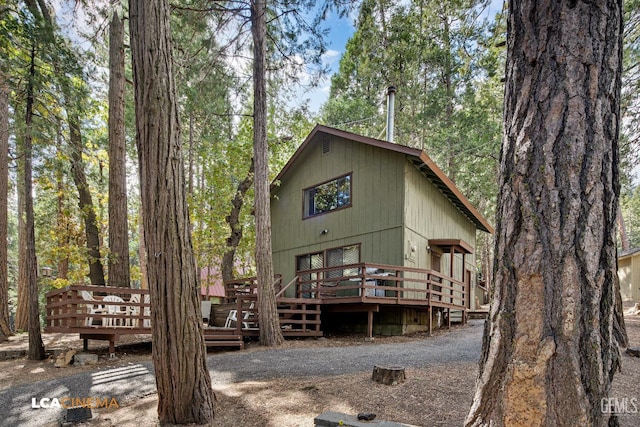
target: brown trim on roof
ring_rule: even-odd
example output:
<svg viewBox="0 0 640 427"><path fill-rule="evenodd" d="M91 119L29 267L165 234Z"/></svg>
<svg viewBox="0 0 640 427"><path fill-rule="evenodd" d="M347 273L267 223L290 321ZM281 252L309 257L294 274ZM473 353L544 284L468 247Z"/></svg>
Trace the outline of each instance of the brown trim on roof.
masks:
<svg viewBox="0 0 640 427"><path fill-rule="evenodd" d="M307 146L319 132L400 153L414 158L414 163L419 170L424 173L447 198L481 230L493 234L494 229L488 222L475 208L446 175L424 151L414 148L372 138L322 125L317 124L276 177L271 188L275 187L275 183L283 177Z"/></svg>
<svg viewBox="0 0 640 427"><path fill-rule="evenodd" d="M401 153L417 157L419 157L421 150L384 141L371 138L357 134L341 130L318 124L314 128L306 138L273 181L279 181L301 154L314 137L320 132L366 144Z"/></svg>
<svg viewBox="0 0 640 427"><path fill-rule="evenodd" d="M633 248L628 250L620 252L618 255L618 259L620 260L626 258L631 257L640 253L640 248Z"/></svg>
<svg viewBox="0 0 640 427"><path fill-rule="evenodd" d="M480 228L493 235L494 229L488 222L476 209L471 203L460 191L450 179L433 161L424 151L420 151L420 158L422 161L438 178L469 211L470 213L480 224L476 223Z"/></svg>

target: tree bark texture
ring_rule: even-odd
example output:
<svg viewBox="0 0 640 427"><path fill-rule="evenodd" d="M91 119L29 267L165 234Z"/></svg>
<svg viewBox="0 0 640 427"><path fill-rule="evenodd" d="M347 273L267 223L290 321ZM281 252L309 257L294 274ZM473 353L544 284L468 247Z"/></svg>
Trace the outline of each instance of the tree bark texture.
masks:
<svg viewBox="0 0 640 427"><path fill-rule="evenodd" d="M378 383L388 385L396 385L400 383L404 383L406 380L406 375L405 368L400 366L384 366L374 365L372 373L372 380Z"/></svg>
<svg viewBox="0 0 640 427"><path fill-rule="evenodd" d="M57 200L57 243L60 255L57 264L57 278L65 280L68 278L69 266L70 261L67 251L70 241L70 234L69 219L65 212L65 206L67 194L64 176L64 171L62 167L61 161L57 161L55 174L56 178ZM61 122L58 120L58 129L56 150L60 152L63 146L62 137ZM57 155L58 160L64 156Z"/></svg>
<svg viewBox="0 0 640 427"><path fill-rule="evenodd" d="M503 143L501 158L494 271L495 285L490 315L486 328L474 401L466 422L466 426L603 426L616 424L615 416L601 412L601 399L608 397L614 372L620 367L620 355L616 341L616 332L624 335L623 326L616 331L616 304L619 297L616 268L616 216L619 192L618 169L618 136L622 38L622 1L510 1Z"/></svg>
<svg viewBox="0 0 640 427"><path fill-rule="evenodd" d="M109 116L108 120L109 136L109 245L110 251L108 267L109 286L130 287L129 248L126 176L126 144L124 128L125 113L124 38L124 23L119 15L119 11L115 11L110 24L109 49L109 66L110 70L109 91Z"/></svg>
<svg viewBox="0 0 640 427"><path fill-rule="evenodd" d="M17 181L16 185L17 191L18 213L18 267L17 300L15 323L14 327L16 331L21 331L23 332L28 330L29 309L29 296L27 276L26 272L27 268L26 253L25 216L25 186L24 188L25 179L24 156L19 156L17 162ZM20 150L24 150L24 147L19 147Z"/></svg>
<svg viewBox="0 0 640 427"><path fill-rule="evenodd" d="M254 101L253 123L254 143L255 180L254 184L255 200L256 235L256 259L258 290L258 314L261 344L271 346L280 345L284 340L280 329L275 296L271 238L270 196L267 133L266 73L265 69L266 57L266 1L258 0L251 0L251 16L254 57L253 66Z"/></svg>
<svg viewBox="0 0 640 427"><path fill-rule="evenodd" d="M35 47L32 47L31 52L29 78L27 83L25 125L25 137L23 150L24 162L25 213L25 220L26 260L25 269L28 293L29 308L28 325L29 344L27 356L31 360L42 360L45 356L44 346L41 336L39 309L37 274L37 262L35 248L35 226L32 184L32 127L34 96L35 62Z"/></svg>
<svg viewBox="0 0 640 427"><path fill-rule="evenodd" d="M84 168L84 162L82 158L83 152L83 143L79 119L76 113L72 111L71 100L68 93L65 94L67 110L67 116L70 134L71 154L70 158L73 178L79 195L78 204L85 222L85 232L87 247L87 258L89 266L89 277L91 285L105 285L104 272L100 257L100 238L96 215Z"/></svg>
<svg viewBox="0 0 640 427"><path fill-rule="evenodd" d="M9 287L8 278L8 268L7 264L8 260L7 242L8 232L8 189L9 135L9 89L4 79L4 76L0 72L0 185L0 334L5 337L9 336L13 333L10 328L9 313L9 304L8 291Z"/></svg>
<svg viewBox="0 0 640 427"><path fill-rule="evenodd" d="M152 308L151 312L153 356L158 394L158 416L161 424L211 423L214 415L213 395L209 373L206 364L206 350L203 337L199 303L199 288L191 239L185 189L185 177L180 138L176 87L173 75L170 37L168 0L130 0L130 28L134 81L136 116L136 139L139 159L143 222L147 257L147 269Z"/></svg>
<svg viewBox="0 0 640 427"><path fill-rule="evenodd" d="M255 165L253 157L248 172L244 179L239 183L232 201L231 202L232 206L229 214L225 219L231 230L230 234L226 241L227 250L223 256L221 269L223 281L229 281L234 279L235 255L238 246L243 236L243 228L240 222L240 213L244 203L244 197L253 184Z"/></svg>
<svg viewBox="0 0 640 427"><path fill-rule="evenodd" d="M140 209L140 215L138 228L139 232L139 251L140 273L140 289L149 289L148 283L147 266L147 255L145 242L144 235L144 227L142 217L142 206Z"/></svg>
<svg viewBox="0 0 640 427"><path fill-rule="evenodd" d="M193 194L193 188L194 166L194 122L193 111L190 111L189 116L189 135L188 158L188 177L187 182L188 194L191 195Z"/></svg>

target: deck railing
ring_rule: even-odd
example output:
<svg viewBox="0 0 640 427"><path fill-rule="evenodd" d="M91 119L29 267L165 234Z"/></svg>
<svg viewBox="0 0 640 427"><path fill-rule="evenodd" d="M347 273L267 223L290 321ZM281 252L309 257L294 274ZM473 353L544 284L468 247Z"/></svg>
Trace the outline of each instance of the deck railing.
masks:
<svg viewBox="0 0 640 427"><path fill-rule="evenodd" d="M460 281L432 270L368 263L358 263L333 267L329 267L306 270L298 273L296 285L296 297L301 298L321 299L325 302L345 300L362 302L374 300L381 302L390 302L394 301L399 304L426 304L457 307L463 308L467 307L469 295L468 285Z"/></svg>
<svg viewBox="0 0 640 427"><path fill-rule="evenodd" d="M321 317L320 302L315 300L293 298L279 297L276 299L279 322L283 335L288 336L321 336ZM237 327L246 335L257 335L259 328L259 311L256 294L238 295L236 299Z"/></svg>
<svg viewBox="0 0 640 427"><path fill-rule="evenodd" d="M53 290L46 294L46 332L67 332L73 329L73 333L79 330L108 329L119 330L123 333L128 330L150 330L150 312L149 291L145 289L137 289L101 286L81 285L72 285L64 288ZM93 300L83 297L83 291L87 293Z"/></svg>
<svg viewBox="0 0 640 427"><path fill-rule="evenodd" d="M248 278L242 278L224 282L226 302L234 302L239 297L257 294L257 277L250 277ZM275 292L279 292L282 287L282 277L279 273L274 276L274 281L273 285Z"/></svg>

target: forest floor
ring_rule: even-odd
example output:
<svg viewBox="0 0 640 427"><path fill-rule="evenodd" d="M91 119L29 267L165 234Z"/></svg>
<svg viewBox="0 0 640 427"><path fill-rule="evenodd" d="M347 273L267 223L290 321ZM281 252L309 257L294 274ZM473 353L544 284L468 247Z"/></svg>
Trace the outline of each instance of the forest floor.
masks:
<svg viewBox="0 0 640 427"><path fill-rule="evenodd" d="M461 426L472 400L477 372L477 362L449 362L428 365L423 368L407 368L407 381L393 386L380 385L371 380L371 372L330 376L280 378L272 380L230 382L222 385L214 385L216 400L214 425L251 427L276 426L313 426L313 418L325 411L341 412L354 415L360 412L373 412L381 419L421 426ZM0 390L21 384L73 375L86 371L141 362L150 360L150 344L146 336L133 336L119 343L116 360L107 358L106 346L97 348L99 359L98 365L55 369L53 361L33 362L22 359L0 360ZM157 418L157 394L153 393L127 402L119 402L119 409L93 409L93 419L81 425L102 427L113 426L155 426ZM637 385L640 380L640 359L622 354L623 370L615 375L611 396L621 400L627 399L629 413L619 416L621 426L640 426L640 392ZM363 345L363 337L330 337L325 339L293 340L285 342L284 348L338 347ZM82 343L76 335L44 334L47 348L61 347L81 349ZM631 347L640 347L640 315L627 315L625 321ZM423 333L405 337L376 337L376 343L401 344L418 340L429 340ZM0 351L24 348L25 336L17 336L9 343L0 344ZM456 334L457 326L450 331L438 330L435 335ZM262 351L257 345L250 344L245 352Z"/></svg>

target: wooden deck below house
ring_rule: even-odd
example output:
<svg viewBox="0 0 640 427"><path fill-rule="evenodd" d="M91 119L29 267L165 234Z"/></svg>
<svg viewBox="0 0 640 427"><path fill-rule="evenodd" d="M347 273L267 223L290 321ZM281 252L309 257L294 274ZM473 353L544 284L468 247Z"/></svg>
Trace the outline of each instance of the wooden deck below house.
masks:
<svg viewBox="0 0 640 427"><path fill-rule="evenodd" d="M469 284L434 271L370 263L360 263L330 268L315 269L302 272L283 287L279 279L275 282L277 307L281 331L285 337L318 337L323 335L321 321L323 313L367 313L367 335L372 337L374 329L374 317L387 306L426 314L423 326L430 334L433 328L434 311L441 315L449 327L455 314L464 323L469 312ZM74 285L48 292L46 296L46 332L78 333L87 345L89 339L108 340L112 354L119 336L130 334L151 334L151 307L148 290L79 285ZM218 319L202 328L206 347L222 346L243 348L245 338L259 336L256 281L252 278L225 283L226 303L215 309Z"/></svg>
<svg viewBox="0 0 640 427"><path fill-rule="evenodd" d="M335 267L312 269L301 272L285 285L281 285L280 280L276 281L277 301L282 300L286 294L298 303L308 306L314 301L323 313L367 313L367 333L371 337L373 333L374 313L379 313L383 307L396 307L426 312L426 321L424 327L431 333L433 326L433 311L440 311L449 327L457 312L460 320L466 322L469 307L470 283L465 283L436 271L371 263L358 263ZM255 278L248 278L225 283L227 299L231 301L257 292Z"/></svg>

